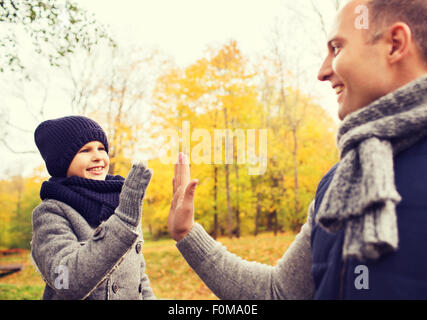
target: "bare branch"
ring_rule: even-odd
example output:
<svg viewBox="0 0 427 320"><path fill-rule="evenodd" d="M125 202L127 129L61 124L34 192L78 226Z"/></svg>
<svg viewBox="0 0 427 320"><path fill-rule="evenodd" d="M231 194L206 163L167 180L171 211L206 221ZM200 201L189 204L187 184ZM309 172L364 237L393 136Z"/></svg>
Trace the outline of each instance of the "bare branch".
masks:
<svg viewBox="0 0 427 320"><path fill-rule="evenodd" d="M323 14L320 12L319 8L315 5L314 0L310 0L311 2L312 8L315 14L318 16L321 27L321 29L325 37L326 39L328 34L326 27L326 25L325 23ZM336 2L339 2L339 0L336 0Z"/></svg>
<svg viewBox="0 0 427 320"><path fill-rule="evenodd" d="M9 151L15 154L34 154L38 152L34 150L18 151L9 146L9 145L5 139L6 138L1 138L0 141Z"/></svg>
<svg viewBox="0 0 427 320"><path fill-rule="evenodd" d="M335 5L335 10L337 11L339 10L341 6L344 1L342 0L335 0L334 7Z"/></svg>
<svg viewBox="0 0 427 320"><path fill-rule="evenodd" d="M31 130L26 129L19 127L16 125L12 123L8 120L6 120L5 125L8 126L9 126L20 131L24 133L33 133L33 131Z"/></svg>

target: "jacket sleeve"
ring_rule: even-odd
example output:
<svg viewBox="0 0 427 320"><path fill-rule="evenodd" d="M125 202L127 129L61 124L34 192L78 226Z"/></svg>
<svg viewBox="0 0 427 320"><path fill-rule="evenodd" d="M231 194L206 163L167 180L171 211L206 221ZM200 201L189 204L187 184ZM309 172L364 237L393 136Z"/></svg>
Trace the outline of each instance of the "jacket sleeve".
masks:
<svg viewBox="0 0 427 320"><path fill-rule="evenodd" d="M140 217L136 211L140 209L142 198L148 183L143 176L146 167L133 166L129 175L122 189L118 208L115 210L121 214L114 214L106 221L96 228L92 236L82 245L74 234L73 227L63 211L55 201L46 201L36 208L33 213L33 222L32 257L45 281L57 294L65 299L84 299L93 292L99 284L109 276L120 263L125 255L133 246L139 236L135 223Z"/></svg>
<svg viewBox="0 0 427 320"><path fill-rule="evenodd" d="M152 289L150 285L150 282L147 274L146 273L146 263L144 255L141 252L140 263L140 286L139 290L140 290L142 296L142 300L155 300L156 298ZM138 227L138 229L141 234L141 238L143 238L142 235L142 228L141 223ZM141 248L141 249L143 253L143 249ZM144 242L143 240L142 243Z"/></svg>
<svg viewBox="0 0 427 320"><path fill-rule="evenodd" d="M145 300L152 300L156 299L156 298L150 285L150 282L148 277L146 273L145 272L145 261L144 257L142 257L141 262L141 281L140 286L141 284L142 299Z"/></svg>
<svg viewBox="0 0 427 320"><path fill-rule="evenodd" d="M177 243L178 249L193 269L205 283L220 299L235 300L239 299L248 300L295 299L311 299L314 294L314 284L311 273L311 246L310 241L312 220L314 201L310 205L307 221L304 225L292 244L274 267L254 262L247 261L227 251L227 249L208 235L204 229L196 223L188 235Z"/></svg>

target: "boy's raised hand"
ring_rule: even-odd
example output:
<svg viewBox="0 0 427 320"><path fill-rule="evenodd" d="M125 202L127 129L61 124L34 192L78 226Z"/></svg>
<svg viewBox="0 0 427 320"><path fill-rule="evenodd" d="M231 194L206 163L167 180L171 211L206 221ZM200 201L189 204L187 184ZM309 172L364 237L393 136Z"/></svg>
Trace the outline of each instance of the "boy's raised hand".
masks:
<svg viewBox="0 0 427 320"><path fill-rule="evenodd" d="M190 176L189 159L185 154L181 153L179 155L178 161L175 165L175 172L173 180L173 198L171 204L168 221L169 232L174 240L178 241L185 237L191 230L194 224L194 195L198 180L191 180Z"/></svg>

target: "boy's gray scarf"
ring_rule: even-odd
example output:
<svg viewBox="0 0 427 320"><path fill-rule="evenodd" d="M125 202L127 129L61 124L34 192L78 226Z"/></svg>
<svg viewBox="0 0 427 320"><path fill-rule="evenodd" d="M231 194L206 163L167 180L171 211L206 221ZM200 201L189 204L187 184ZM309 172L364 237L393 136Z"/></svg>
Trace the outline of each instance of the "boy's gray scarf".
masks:
<svg viewBox="0 0 427 320"><path fill-rule="evenodd" d="M340 153L340 161L327 191L316 215L316 222L330 232L335 232L345 226L345 233L342 258L355 257L361 260L376 259L386 252L397 250L398 246L398 235L396 211L396 205L400 202L401 198L395 187L393 157L400 152L410 147L423 138L427 136L427 74L346 117L339 129L338 136L338 146Z"/></svg>

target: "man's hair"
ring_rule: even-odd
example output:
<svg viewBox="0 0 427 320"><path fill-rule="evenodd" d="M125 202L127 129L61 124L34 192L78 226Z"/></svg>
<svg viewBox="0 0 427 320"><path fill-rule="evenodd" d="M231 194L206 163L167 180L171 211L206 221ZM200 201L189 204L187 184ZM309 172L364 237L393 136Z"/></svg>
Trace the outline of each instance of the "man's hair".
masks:
<svg viewBox="0 0 427 320"><path fill-rule="evenodd" d="M372 41L376 41L379 32L383 32L385 28L396 22L400 21L406 23L411 30L415 42L418 48L424 62L427 64L427 0L372 0L368 2L368 6L370 19Z"/></svg>

